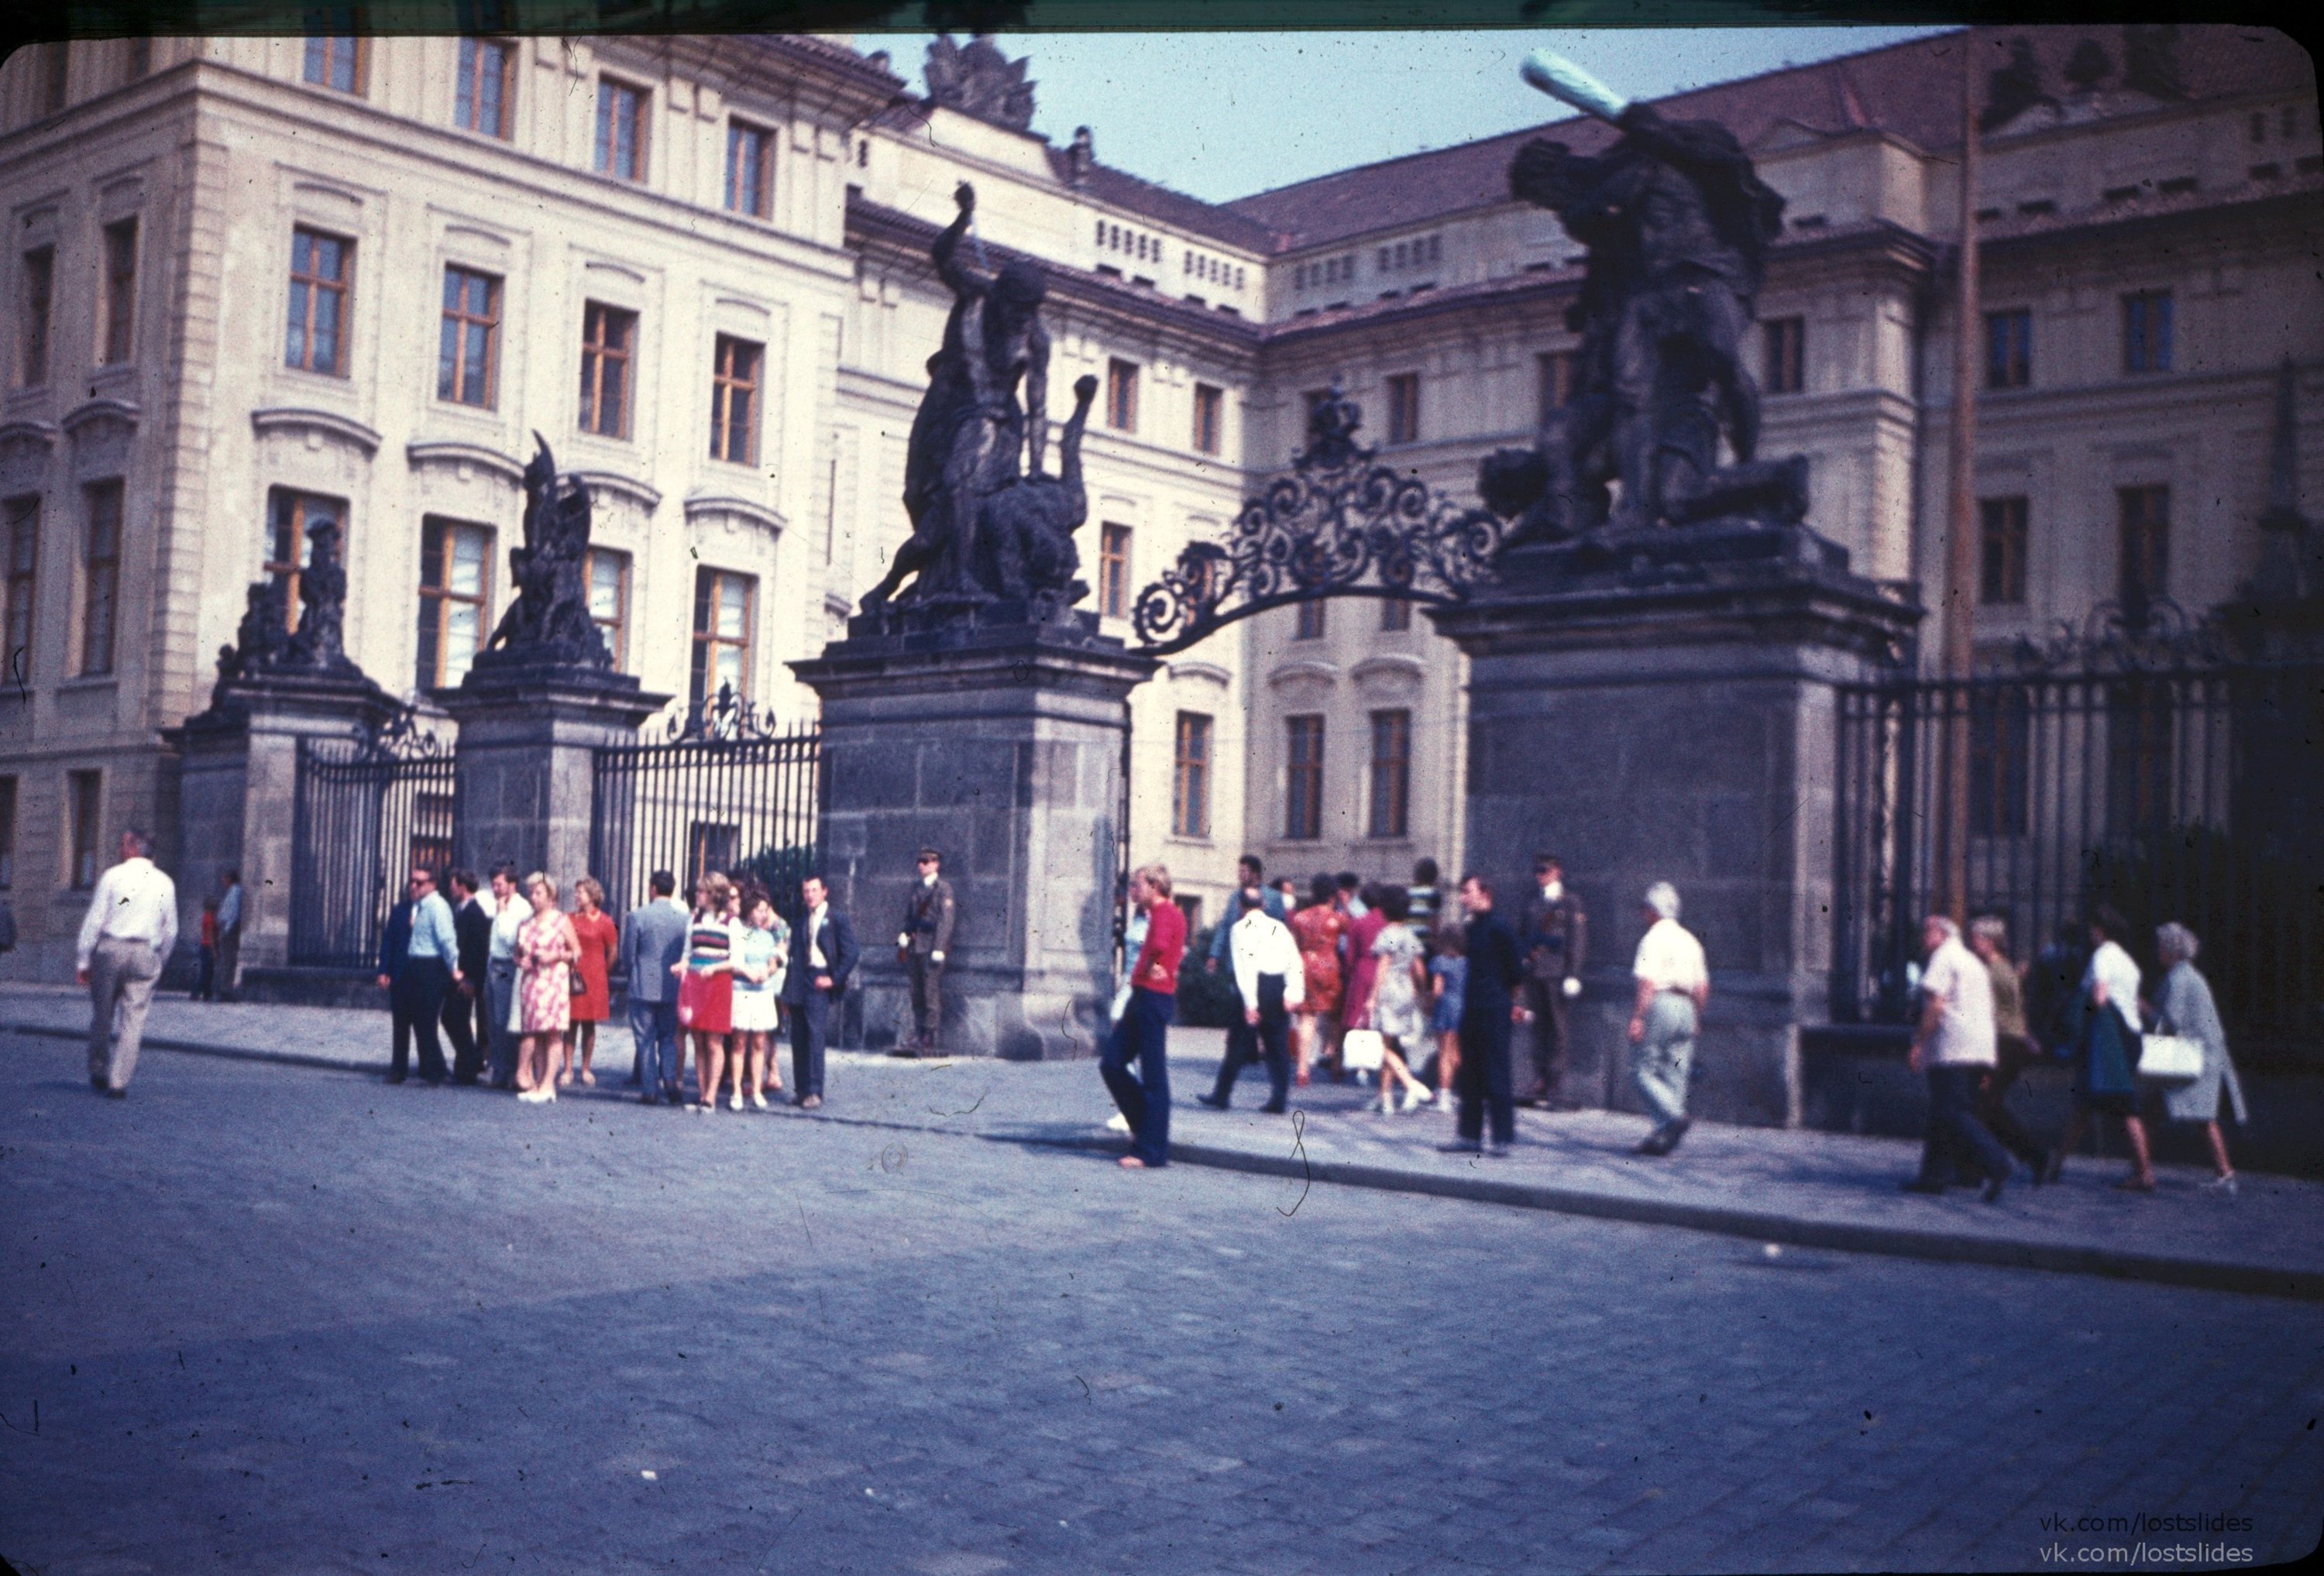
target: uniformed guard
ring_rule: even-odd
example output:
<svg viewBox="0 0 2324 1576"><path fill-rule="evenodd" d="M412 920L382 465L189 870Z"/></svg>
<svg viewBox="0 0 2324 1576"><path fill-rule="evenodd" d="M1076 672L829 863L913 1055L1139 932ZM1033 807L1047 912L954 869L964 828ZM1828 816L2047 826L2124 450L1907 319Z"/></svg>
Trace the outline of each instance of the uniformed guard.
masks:
<svg viewBox="0 0 2324 1576"><path fill-rule="evenodd" d="M906 1056L937 1054L941 1024L941 981L955 920L955 903L953 887L941 876L942 856L936 849L924 846L918 855L918 880L909 890L903 925L898 938L898 957L909 980L916 1033L909 1043L899 1042L894 1054Z"/></svg>

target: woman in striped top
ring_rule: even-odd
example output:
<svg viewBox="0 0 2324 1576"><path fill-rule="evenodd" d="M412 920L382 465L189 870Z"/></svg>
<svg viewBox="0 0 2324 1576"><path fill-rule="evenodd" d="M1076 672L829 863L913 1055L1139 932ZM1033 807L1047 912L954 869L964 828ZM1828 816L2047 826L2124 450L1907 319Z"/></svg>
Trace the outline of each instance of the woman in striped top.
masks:
<svg viewBox="0 0 2324 1576"><path fill-rule="evenodd" d="M714 1111L727 1064L733 978L734 928L725 916L732 888L726 877L715 871L706 874L696 886L694 923L689 926L687 954L671 971L680 978L679 1016L682 1026L692 1034L696 1055L699 1111ZM737 1065L734 1077L739 1092L742 1069Z"/></svg>

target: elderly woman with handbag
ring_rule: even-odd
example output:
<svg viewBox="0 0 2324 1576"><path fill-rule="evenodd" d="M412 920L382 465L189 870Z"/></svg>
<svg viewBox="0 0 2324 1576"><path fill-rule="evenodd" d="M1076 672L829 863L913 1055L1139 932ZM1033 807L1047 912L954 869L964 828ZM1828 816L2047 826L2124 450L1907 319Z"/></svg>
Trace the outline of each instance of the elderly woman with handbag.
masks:
<svg viewBox="0 0 2324 1576"><path fill-rule="evenodd" d="M2217 1176L2204 1186L2233 1195L2237 1184L2218 1119L2223 1084L2237 1125L2248 1120L2245 1099L2210 988L2193 963L2200 945L2192 932L2174 920L2156 929L2157 954L2166 973L2155 1003L2158 1027L2164 1035L2184 1037L2200 1048L2200 1070L2191 1078L2161 1087L2158 1098L2164 1121L2203 1123ZM2149 1037L2148 1046L2154 1046L2157 1037Z"/></svg>
<svg viewBox="0 0 2324 1576"><path fill-rule="evenodd" d="M2120 1190L2152 1194L2155 1187L2147 1134L2137 1111L2135 1073L2141 1056L2137 1021L2140 971L2118 940L2129 931L2118 911L2102 904L2093 915L2089 928L2093 950L2083 976L2080 991L2067 1013L2073 1043L2073 1101L2061 1144L2051 1156L2045 1180L2056 1181L2067 1153L2078 1147L2092 1116L2116 1115L2124 1124L2133 1157L2134 1174L2114 1184Z"/></svg>
<svg viewBox="0 0 2324 1576"><path fill-rule="evenodd" d="M569 918L558 906L557 883L544 872L535 871L523 883L533 911L518 930L515 952L518 972L516 1001L521 1036L517 1074L521 1100L530 1103L553 1102L557 1096L556 1080L562 1044L571 1021L571 970L581 952Z"/></svg>

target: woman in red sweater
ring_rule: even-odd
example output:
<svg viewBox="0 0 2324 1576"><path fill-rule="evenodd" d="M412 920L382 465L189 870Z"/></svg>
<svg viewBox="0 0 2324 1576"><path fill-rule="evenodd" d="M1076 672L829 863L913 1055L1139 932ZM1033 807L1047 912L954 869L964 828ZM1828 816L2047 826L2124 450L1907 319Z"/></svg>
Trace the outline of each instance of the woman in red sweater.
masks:
<svg viewBox="0 0 2324 1576"><path fill-rule="evenodd" d="M1132 1131L1131 1151L1119 1161L1124 1168L1139 1169L1167 1166L1170 1107L1166 1054L1167 1030L1172 1018L1178 971L1186 941L1186 920L1172 899L1172 882L1167 870L1157 862L1132 872L1130 890L1130 901L1148 917L1146 937L1132 971L1130 999L1101 1063L1101 1074ZM1136 1076L1129 1069L1132 1059L1139 1065Z"/></svg>

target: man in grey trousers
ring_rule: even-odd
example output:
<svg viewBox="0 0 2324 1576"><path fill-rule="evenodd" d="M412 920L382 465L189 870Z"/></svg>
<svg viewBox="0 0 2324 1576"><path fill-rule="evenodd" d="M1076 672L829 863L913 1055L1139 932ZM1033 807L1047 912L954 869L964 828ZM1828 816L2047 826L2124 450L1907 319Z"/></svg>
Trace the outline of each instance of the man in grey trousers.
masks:
<svg viewBox="0 0 2324 1576"><path fill-rule="evenodd" d="M627 991L627 1008L643 1103L682 1104L682 1068L677 1015L678 982L671 970L684 955L689 926L689 913L674 900L675 877L669 871L656 871L650 879L650 900L629 912L622 925L618 968Z"/></svg>
<svg viewBox="0 0 2324 1576"><path fill-rule="evenodd" d="M119 841L120 863L105 871L97 883L77 941L77 978L91 992L92 1018L88 1045L88 1069L91 1084L115 1099L124 1098L142 1043L143 1029L155 984L177 939L177 892L172 880L152 864L150 835L140 829L124 830ZM119 1035L113 1034L117 1009Z"/></svg>

